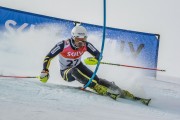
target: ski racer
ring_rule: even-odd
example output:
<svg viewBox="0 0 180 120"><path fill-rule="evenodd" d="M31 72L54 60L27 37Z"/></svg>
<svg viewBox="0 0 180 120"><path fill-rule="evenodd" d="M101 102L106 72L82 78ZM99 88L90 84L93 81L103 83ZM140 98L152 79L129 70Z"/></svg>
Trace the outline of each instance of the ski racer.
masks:
<svg viewBox="0 0 180 120"><path fill-rule="evenodd" d="M91 43L87 41L87 30L82 26L78 25L73 28L71 32L72 37L66 40L64 40L56 44L46 56L44 60L43 66L43 70L41 72L40 77L40 81L44 83L46 83L49 78L49 66L51 61L55 56L59 56L60 72L61 75L64 80L68 82L72 82L72 81L76 80L85 85L89 80L93 74L93 72L84 65L81 61L81 57L85 51L89 52L93 57L92 59L98 60L100 55L100 53ZM110 96L112 98L116 100L118 97L125 98L133 100L139 100L143 103L147 105L148 105L149 101L135 96L129 92L125 90L120 89L114 82L110 82L104 79L100 78L96 75L93 80L89 87L90 88L99 94L102 95Z"/></svg>

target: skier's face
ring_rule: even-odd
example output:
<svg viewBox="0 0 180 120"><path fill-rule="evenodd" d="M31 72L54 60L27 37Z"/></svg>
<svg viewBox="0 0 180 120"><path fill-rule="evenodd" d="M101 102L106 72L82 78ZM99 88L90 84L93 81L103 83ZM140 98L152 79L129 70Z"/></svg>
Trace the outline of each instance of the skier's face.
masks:
<svg viewBox="0 0 180 120"><path fill-rule="evenodd" d="M80 48L86 45L86 42L87 38L77 38L77 37L73 40L75 41L75 45L79 48Z"/></svg>

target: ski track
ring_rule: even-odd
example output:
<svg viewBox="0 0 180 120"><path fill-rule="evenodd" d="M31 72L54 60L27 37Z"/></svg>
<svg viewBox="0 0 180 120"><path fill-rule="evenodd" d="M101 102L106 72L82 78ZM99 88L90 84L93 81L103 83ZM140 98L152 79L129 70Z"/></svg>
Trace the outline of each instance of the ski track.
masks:
<svg viewBox="0 0 180 120"><path fill-rule="evenodd" d="M179 114L180 108L180 87L179 85L156 81L145 81L149 83L145 88L147 95L152 97L152 101L148 107L140 103L128 100L123 99L119 99L115 101L108 97L102 96L92 93L86 92L76 89L62 85L53 84L49 83L43 84L38 81L23 79L0 79L0 108L4 108L0 110L0 120L16 120L23 119L30 120L35 119L44 120L55 119L59 118L63 120L69 120L73 118L75 120L85 120L83 119L91 120L89 119L98 120L103 118L103 120L107 120L111 119L116 120L123 119L130 120L133 118L138 118L138 120L175 120L179 120L180 118ZM9 115L6 114L9 113Z"/></svg>

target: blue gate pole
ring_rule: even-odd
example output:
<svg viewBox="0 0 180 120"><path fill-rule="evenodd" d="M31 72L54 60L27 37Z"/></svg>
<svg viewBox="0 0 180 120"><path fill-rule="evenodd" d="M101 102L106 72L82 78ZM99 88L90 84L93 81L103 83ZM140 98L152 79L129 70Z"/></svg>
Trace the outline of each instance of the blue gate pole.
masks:
<svg viewBox="0 0 180 120"><path fill-rule="evenodd" d="M106 27L106 0L103 0L103 7L104 15L103 13L104 18L103 23L103 35L102 40L101 51L100 56L98 60L98 64L97 62L96 68L92 76L88 82L83 88L84 89L88 87L90 85L96 74L100 64L100 60L101 61L104 48L105 41Z"/></svg>

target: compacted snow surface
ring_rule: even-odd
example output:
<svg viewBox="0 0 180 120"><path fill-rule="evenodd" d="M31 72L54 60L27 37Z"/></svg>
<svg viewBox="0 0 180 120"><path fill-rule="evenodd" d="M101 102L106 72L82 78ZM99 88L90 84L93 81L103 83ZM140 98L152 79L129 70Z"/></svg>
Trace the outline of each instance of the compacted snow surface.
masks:
<svg viewBox="0 0 180 120"><path fill-rule="evenodd" d="M31 79L30 80L24 79L0 79L0 116L0 120L24 120L22 119L31 120L35 119L38 120L47 120L51 119L72 120L85 120L83 119L92 120L97 120L101 119L106 120L112 119L113 120L120 120L118 119L126 120L130 120L134 119L139 120L179 120L180 118L179 111L180 113L180 85L163 82L158 82L152 80L148 81L148 85L144 88L147 92L148 96L151 96L152 100L149 106L146 106L138 102L131 101L123 99L119 99L116 101L108 97L102 96L92 93L87 92L62 85L55 84L49 83L45 84L41 83L37 80Z"/></svg>

